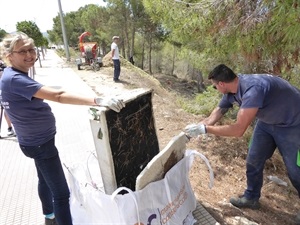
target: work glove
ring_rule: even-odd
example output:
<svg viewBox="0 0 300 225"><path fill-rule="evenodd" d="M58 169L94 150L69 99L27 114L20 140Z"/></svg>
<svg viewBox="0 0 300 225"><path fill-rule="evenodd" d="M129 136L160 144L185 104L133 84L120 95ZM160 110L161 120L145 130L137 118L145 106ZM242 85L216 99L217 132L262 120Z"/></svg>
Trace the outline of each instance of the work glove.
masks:
<svg viewBox="0 0 300 225"><path fill-rule="evenodd" d="M206 134L206 126L203 124L190 124L185 127L184 131L188 136L192 137L196 137L201 134Z"/></svg>
<svg viewBox="0 0 300 225"><path fill-rule="evenodd" d="M113 98L104 98L96 97L94 100L95 104L99 106L104 106L109 108L117 112L121 112L120 111L124 106L125 108L125 105L124 101L119 99Z"/></svg>

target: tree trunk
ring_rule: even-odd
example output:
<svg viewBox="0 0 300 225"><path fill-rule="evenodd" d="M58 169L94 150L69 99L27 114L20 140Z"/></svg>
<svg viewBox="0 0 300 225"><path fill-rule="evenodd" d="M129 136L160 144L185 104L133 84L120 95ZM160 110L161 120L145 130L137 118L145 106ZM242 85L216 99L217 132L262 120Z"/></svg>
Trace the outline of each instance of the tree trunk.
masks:
<svg viewBox="0 0 300 225"><path fill-rule="evenodd" d="M145 49L145 37L143 36L142 52L141 67L142 70L144 70L144 63Z"/></svg>
<svg viewBox="0 0 300 225"><path fill-rule="evenodd" d="M152 74L152 62L151 64L152 58L152 38L150 33L149 40L149 62L148 60L149 66L149 74Z"/></svg>
<svg viewBox="0 0 300 225"><path fill-rule="evenodd" d="M122 53L124 54L123 57L127 59L129 58L130 52L129 30L128 29L129 25L128 24L129 22L127 14L127 9L125 4L122 5L123 22L124 23L122 23L124 27L123 32L124 37L123 42L123 48L124 52Z"/></svg>
<svg viewBox="0 0 300 225"><path fill-rule="evenodd" d="M134 63L134 57L133 59L134 54L134 50L135 36L135 29L134 22L133 20L132 33L131 46L129 60L133 65Z"/></svg>
<svg viewBox="0 0 300 225"><path fill-rule="evenodd" d="M196 73L197 83L197 87L198 93L201 93L205 91L205 88L206 90L204 83L203 85L204 80L203 77L202 72L197 69L193 71Z"/></svg>
<svg viewBox="0 0 300 225"><path fill-rule="evenodd" d="M174 75L175 65L176 52L176 48L173 44L173 49L174 47L173 51L173 55L172 64L171 73L172 77Z"/></svg>

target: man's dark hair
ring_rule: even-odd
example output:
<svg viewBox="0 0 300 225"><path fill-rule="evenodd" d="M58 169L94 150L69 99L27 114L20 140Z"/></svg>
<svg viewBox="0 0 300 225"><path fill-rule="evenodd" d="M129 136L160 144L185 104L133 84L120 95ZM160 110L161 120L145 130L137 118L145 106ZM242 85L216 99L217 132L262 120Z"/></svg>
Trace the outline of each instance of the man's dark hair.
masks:
<svg viewBox="0 0 300 225"><path fill-rule="evenodd" d="M234 80L237 76L230 68L223 64L220 64L211 71L208 76L208 79L210 79L220 82L218 81L225 82L230 82Z"/></svg>

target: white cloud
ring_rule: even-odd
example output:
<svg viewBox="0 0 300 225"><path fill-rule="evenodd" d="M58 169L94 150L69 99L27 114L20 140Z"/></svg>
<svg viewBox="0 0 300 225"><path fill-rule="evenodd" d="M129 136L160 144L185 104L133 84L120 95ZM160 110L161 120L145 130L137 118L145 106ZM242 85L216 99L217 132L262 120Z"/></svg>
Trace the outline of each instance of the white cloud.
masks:
<svg viewBox="0 0 300 225"><path fill-rule="evenodd" d="M8 32L15 31L17 22L25 21L31 21L35 22L41 31L44 32L47 30L51 30L53 25L53 18L57 16L59 12L59 6L58 4L59 0L28 0L24 1L16 0L8 0L2 3L0 15L0 28ZM66 13L72 11L77 11L79 8L88 4L95 4L100 6L104 6L106 4L101 0L60 0L63 12Z"/></svg>

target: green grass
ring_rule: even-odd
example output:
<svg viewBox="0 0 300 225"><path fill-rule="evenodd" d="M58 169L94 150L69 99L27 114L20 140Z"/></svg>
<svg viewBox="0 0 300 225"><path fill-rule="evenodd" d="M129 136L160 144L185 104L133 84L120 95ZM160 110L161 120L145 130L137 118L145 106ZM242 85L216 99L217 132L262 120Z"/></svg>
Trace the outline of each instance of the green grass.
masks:
<svg viewBox="0 0 300 225"><path fill-rule="evenodd" d="M209 116L211 112L218 104L221 98L221 96L216 90L211 87L213 86L208 86L206 91L202 93L197 94L193 99L181 98L178 99L179 103L183 109L190 113L197 114L195 115L200 115Z"/></svg>

